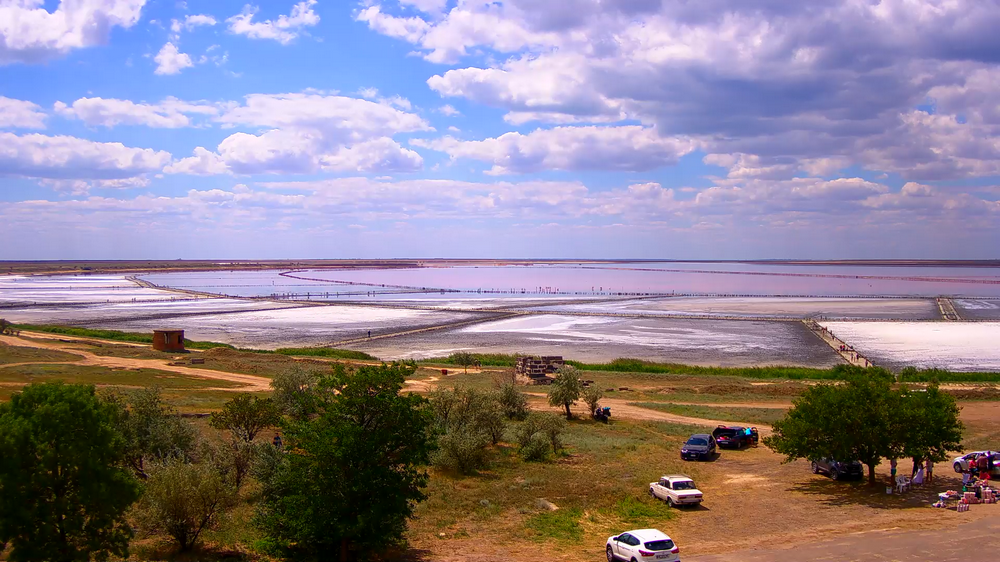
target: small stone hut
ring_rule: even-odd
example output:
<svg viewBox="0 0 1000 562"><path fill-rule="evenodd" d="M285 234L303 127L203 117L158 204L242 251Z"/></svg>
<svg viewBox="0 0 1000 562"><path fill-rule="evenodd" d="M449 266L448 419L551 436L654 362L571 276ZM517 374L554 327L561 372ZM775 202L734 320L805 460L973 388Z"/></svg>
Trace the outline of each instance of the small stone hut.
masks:
<svg viewBox="0 0 1000 562"><path fill-rule="evenodd" d="M152 345L155 350L166 352L185 352L184 341L184 330L153 330L153 341Z"/></svg>
<svg viewBox="0 0 1000 562"><path fill-rule="evenodd" d="M565 364L561 356L522 356L517 358L515 368L515 372L517 376L525 377L534 384L548 384L553 379L549 375L555 373L559 368Z"/></svg>

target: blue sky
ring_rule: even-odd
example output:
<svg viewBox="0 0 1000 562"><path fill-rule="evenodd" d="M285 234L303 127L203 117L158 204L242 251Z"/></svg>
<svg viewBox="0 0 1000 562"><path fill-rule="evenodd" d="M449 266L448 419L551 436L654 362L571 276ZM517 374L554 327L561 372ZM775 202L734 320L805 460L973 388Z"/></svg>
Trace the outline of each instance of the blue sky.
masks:
<svg viewBox="0 0 1000 562"><path fill-rule="evenodd" d="M820 4L780 0L682 2L678 0L369 0L243 1L107 0L68 1L0 0L0 236L0 259L450 257L815 258L996 258L1000 240L1000 67L1000 3L996 0L837 0Z"/></svg>

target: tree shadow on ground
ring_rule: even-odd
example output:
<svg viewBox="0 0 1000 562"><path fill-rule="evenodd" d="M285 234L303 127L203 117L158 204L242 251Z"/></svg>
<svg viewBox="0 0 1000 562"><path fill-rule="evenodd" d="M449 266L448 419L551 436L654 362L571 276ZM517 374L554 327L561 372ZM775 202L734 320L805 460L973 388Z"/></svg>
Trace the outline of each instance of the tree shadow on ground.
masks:
<svg viewBox="0 0 1000 562"><path fill-rule="evenodd" d="M899 495L894 489L892 494L886 494L886 487L890 485L884 475L880 475L875 485L869 485L867 479L848 481L835 481L820 474L808 480L795 484L787 490L818 497L820 502L834 506L859 505L880 509L904 509L928 506L938 500L938 493L948 490L961 490L961 480L951 477L936 476L933 483L914 487Z"/></svg>
<svg viewBox="0 0 1000 562"><path fill-rule="evenodd" d="M180 552L172 545L161 545L156 547L138 548L133 548L133 554L141 560L163 562L247 562L253 559L249 554L227 548L201 547L185 552Z"/></svg>
<svg viewBox="0 0 1000 562"><path fill-rule="evenodd" d="M410 548L391 550L380 558L386 562L430 562L433 558L432 552L425 549Z"/></svg>

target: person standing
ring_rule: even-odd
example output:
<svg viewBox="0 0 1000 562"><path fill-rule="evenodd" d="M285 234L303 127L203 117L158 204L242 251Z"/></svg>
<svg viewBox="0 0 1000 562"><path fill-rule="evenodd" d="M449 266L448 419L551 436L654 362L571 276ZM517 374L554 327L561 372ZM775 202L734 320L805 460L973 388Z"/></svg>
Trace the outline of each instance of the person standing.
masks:
<svg viewBox="0 0 1000 562"><path fill-rule="evenodd" d="M895 485L897 473L897 466L898 464L897 459L894 458L890 460L890 468L891 482Z"/></svg>
<svg viewBox="0 0 1000 562"><path fill-rule="evenodd" d="M933 463L929 458L926 463L926 480L929 484L933 482Z"/></svg>

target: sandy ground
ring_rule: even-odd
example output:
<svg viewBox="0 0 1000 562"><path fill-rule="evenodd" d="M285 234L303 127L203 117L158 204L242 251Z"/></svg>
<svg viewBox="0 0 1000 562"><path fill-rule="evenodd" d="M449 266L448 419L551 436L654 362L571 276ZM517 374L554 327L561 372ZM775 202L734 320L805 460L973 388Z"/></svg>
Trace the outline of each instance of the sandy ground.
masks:
<svg viewBox="0 0 1000 562"><path fill-rule="evenodd" d="M61 351L81 356L80 360L71 362L49 361L37 362L48 364L66 364L99 366L113 368L140 369L153 369L181 374L193 377L238 383L244 386L232 388L211 388L203 390L219 390L239 392L263 392L270 391L270 379L251 375L238 374L173 365L166 359L140 359L99 356L76 347L68 345L55 339L46 342L34 341L18 337L0 336L0 341L12 346L31 347ZM32 337L45 335L30 333ZM30 335L26 331L23 335Z"/></svg>

